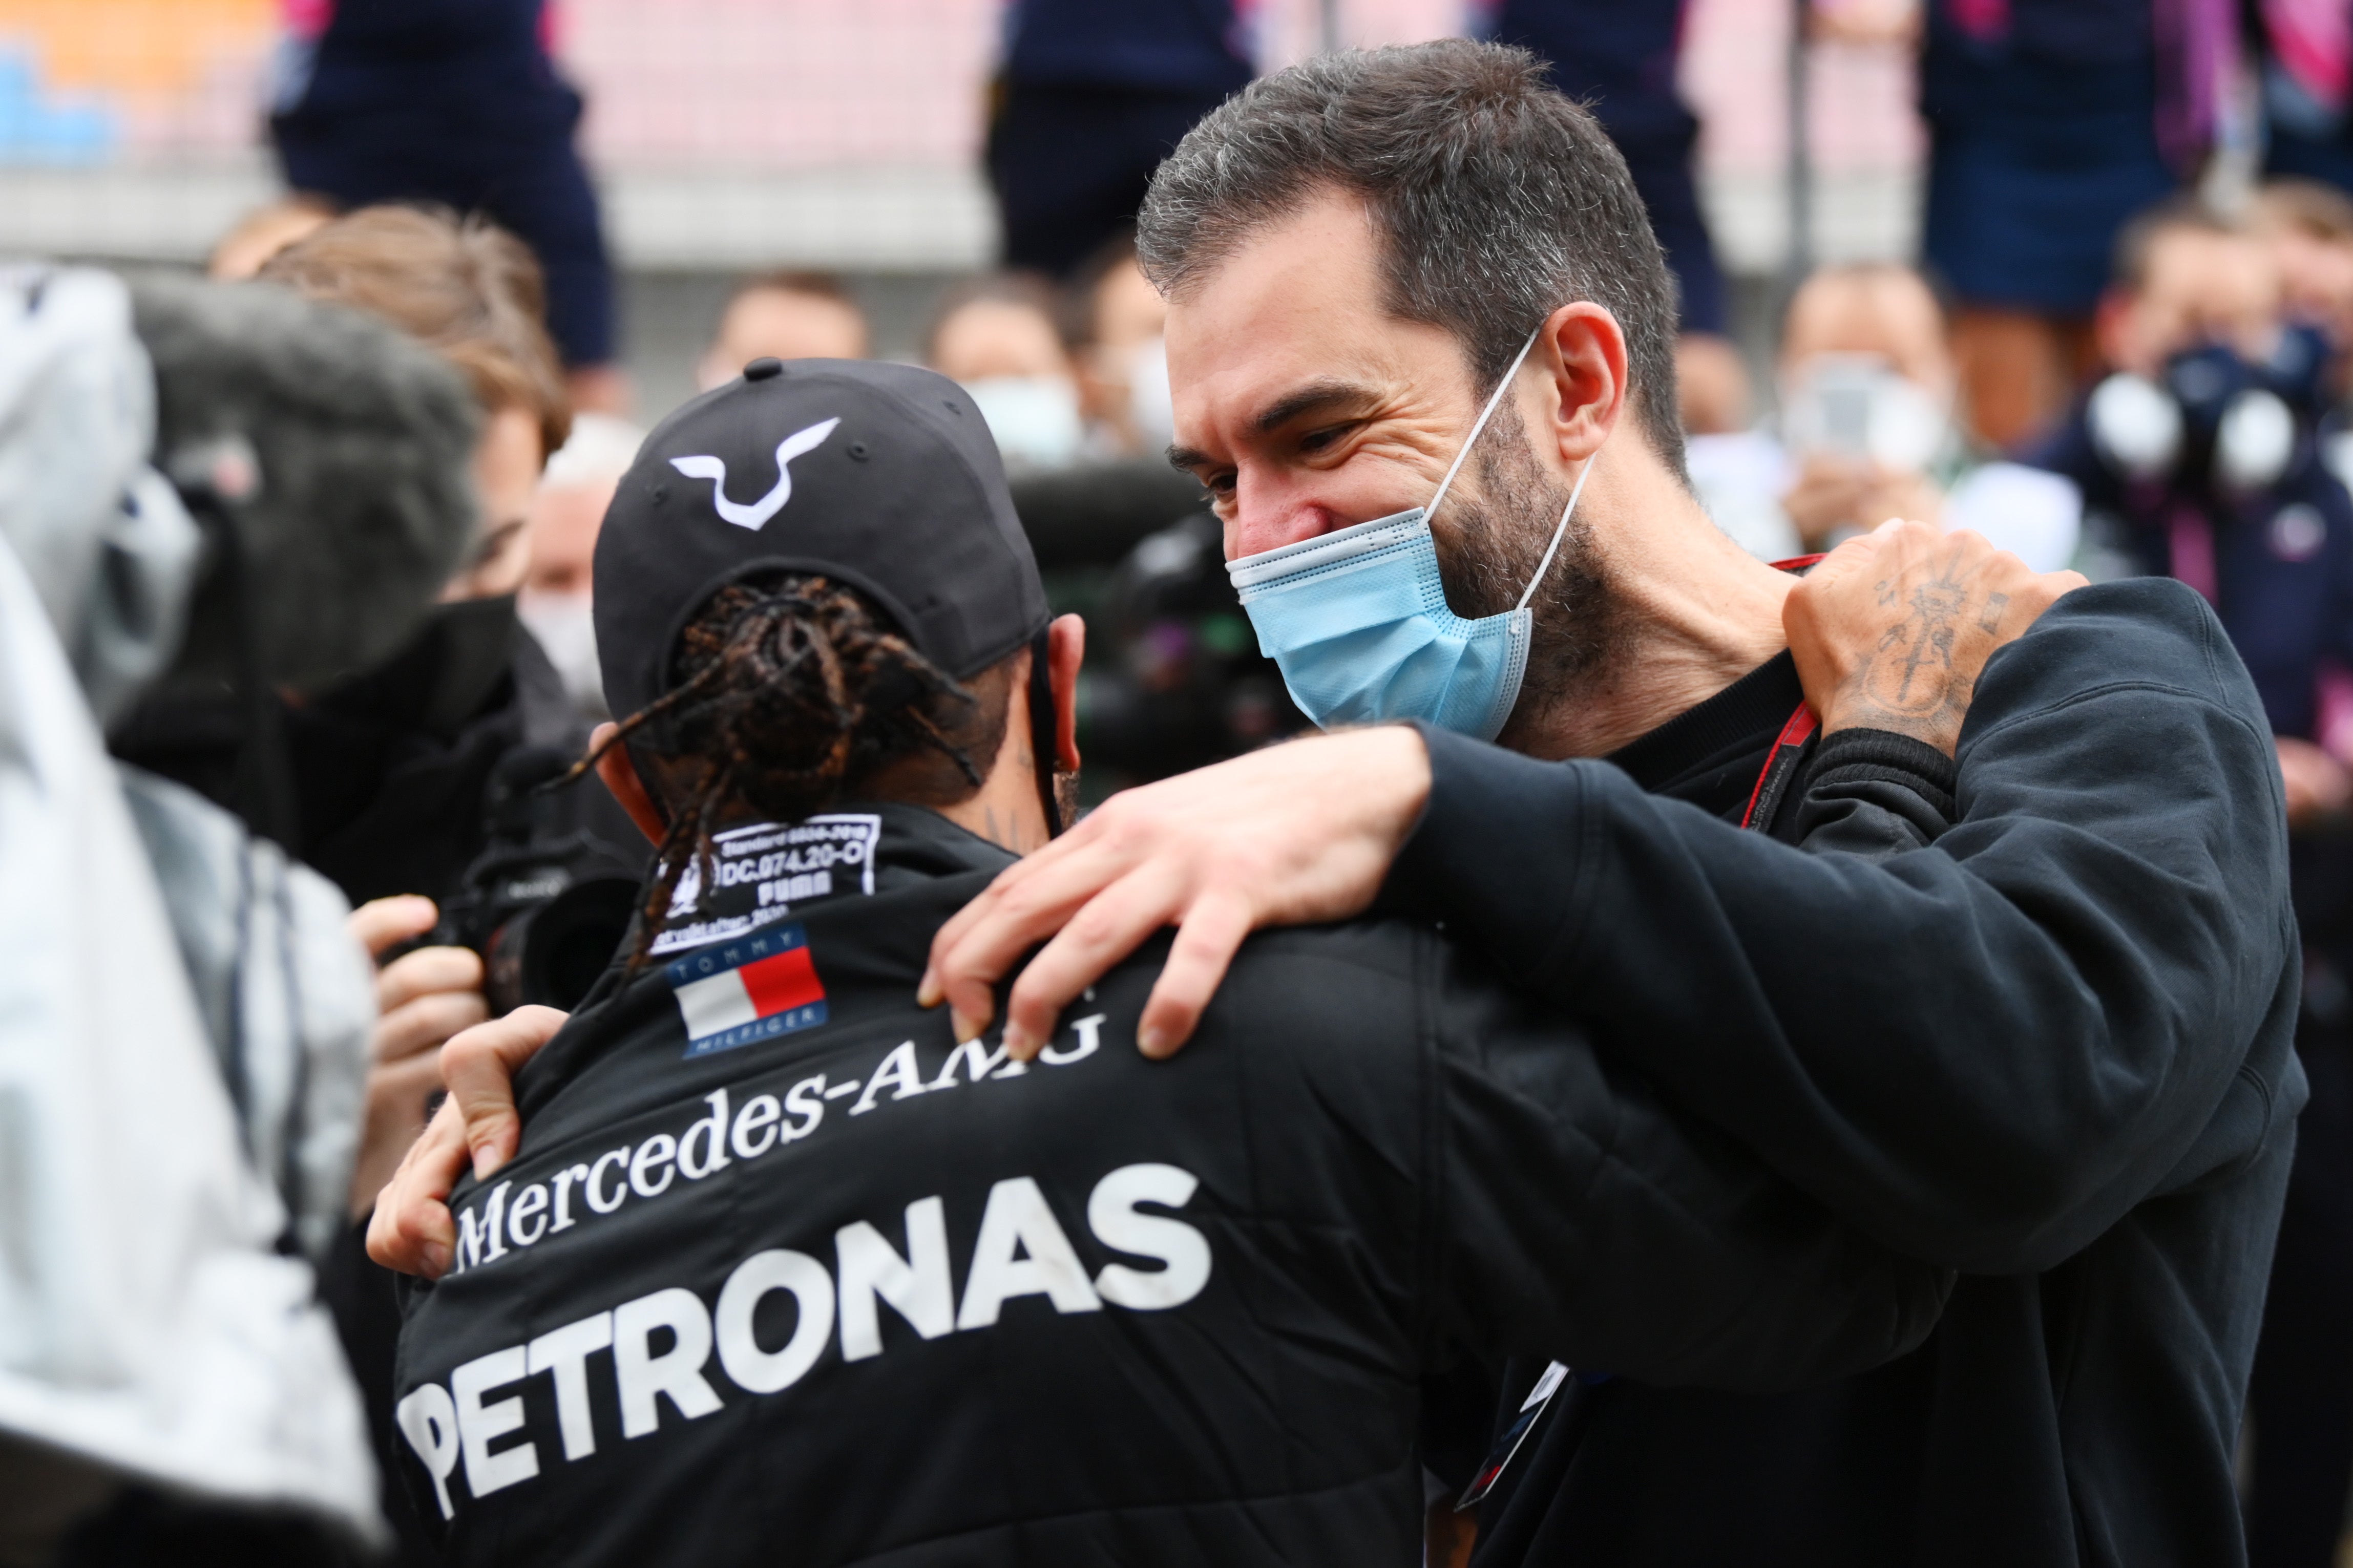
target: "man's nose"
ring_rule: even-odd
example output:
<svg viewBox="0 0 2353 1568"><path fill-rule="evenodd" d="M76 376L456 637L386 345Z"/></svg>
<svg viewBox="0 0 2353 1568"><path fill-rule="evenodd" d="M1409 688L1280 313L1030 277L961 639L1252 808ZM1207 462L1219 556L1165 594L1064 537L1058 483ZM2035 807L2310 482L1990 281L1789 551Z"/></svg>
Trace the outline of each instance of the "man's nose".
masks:
<svg viewBox="0 0 2353 1568"><path fill-rule="evenodd" d="M1226 531L1229 560L1261 553L1351 525L1351 520L1343 518L1324 502L1311 496L1272 496L1258 501L1243 491L1233 521Z"/></svg>

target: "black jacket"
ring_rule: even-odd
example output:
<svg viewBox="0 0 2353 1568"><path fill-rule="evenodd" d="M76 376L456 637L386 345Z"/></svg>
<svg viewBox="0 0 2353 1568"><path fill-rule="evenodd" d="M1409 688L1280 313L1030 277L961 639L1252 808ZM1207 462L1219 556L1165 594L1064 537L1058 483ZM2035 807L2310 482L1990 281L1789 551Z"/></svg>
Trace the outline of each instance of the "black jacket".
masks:
<svg viewBox="0 0 2353 1568"><path fill-rule="evenodd" d="M1936 1332L1907 1358L1831 1387L1768 1398L1672 1390L1624 1376L1559 1398L1484 1512L1481 1563L1681 1564L2225 1565L2243 1560L2232 1462L2304 1079L2290 1049L2298 980L2280 782L2258 696L2210 609L2180 584L2143 580L2078 590L1987 665L1959 743L1957 803L1896 784L1865 742L1827 742L1799 805L1770 831L1862 851L1806 856L1735 829L1766 750L1799 696L1787 655L1606 763L1546 763L1434 735L1431 806L1399 862L1391 897L1435 912L1514 984L1582 1017L1605 1052L1754 1149L1792 1182L1890 1247L1964 1271Z"/></svg>
<svg viewBox="0 0 2353 1568"><path fill-rule="evenodd" d="M1723 1137L1665 1112L1634 1073L1604 1066L1576 1032L1535 1021L1425 927L1378 921L1253 938L1186 1052L1166 1065L1140 1058L1132 1031L1164 950L1150 950L1107 976L1026 1072L976 1047L951 1051L946 1018L912 1003L932 934L1007 858L931 813L885 805L871 892L851 828L816 848L768 828L722 844L723 887L828 873L831 896L605 986L519 1078L522 1152L488 1186L460 1184L459 1268L410 1297L397 1375L413 1489L458 1563L913 1564L1408 1563L1417 1548L1422 1480L1415 1442L1421 1382L1466 1344L1621 1370L1661 1384L1788 1388L1876 1364L1921 1340L1950 1277L1862 1240Z"/></svg>

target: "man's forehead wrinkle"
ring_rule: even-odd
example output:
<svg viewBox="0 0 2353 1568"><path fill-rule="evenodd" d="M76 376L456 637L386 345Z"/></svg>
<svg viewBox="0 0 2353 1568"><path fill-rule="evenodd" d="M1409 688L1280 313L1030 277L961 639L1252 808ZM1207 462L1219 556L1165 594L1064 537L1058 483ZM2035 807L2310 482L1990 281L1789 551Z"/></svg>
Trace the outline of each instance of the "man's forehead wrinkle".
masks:
<svg viewBox="0 0 2353 1568"><path fill-rule="evenodd" d="M1261 410L1250 422L1251 432L1261 437L1274 432L1305 414L1345 405L1365 405L1379 402L1380 392L1366 384L1336 379L1322 379L1298 387L1280 397Z"/></svg>

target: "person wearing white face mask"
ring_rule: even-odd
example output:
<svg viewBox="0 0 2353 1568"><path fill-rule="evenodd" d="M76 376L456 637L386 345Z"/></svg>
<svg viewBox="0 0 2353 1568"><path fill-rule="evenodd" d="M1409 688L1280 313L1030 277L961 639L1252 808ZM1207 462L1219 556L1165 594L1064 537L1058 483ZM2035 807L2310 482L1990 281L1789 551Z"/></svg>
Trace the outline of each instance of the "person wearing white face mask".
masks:
<svg viewBox="0 0 2353 1568"><path fill-rule="evenodd" d="M1760 558L1774 560L1825 550L1896 516L1977 532L2042 572L2069 565L2080 532L2081 496L2065 479L2013 464L1988 460L1954 416L1957 379L1943 309L1917 271L1894 263L1825 267L1801 286L1787 311L1780 359L1781 408L1777 429L1693 437L1688 449L1693 483L1717 524Z"/></svg>
<svg viewBox="0 0 2353 1568"><path fill-rule="evenodd" d="M583 414L575 417L571 437L549 461L532 505L527 532L528 563L517 602L517 616L561 675L566 690L586 718L607 718L597 664L591 597L593 553L603 515L620 479L633 461L645 433L637 426L607 416Z"/></svg>
<svg viewBox="0 0 2353 1568"><path fill-rule="evenodd" d="M947 294L927 340L925 361L930 367L962 384L979 407L1010 470L1018 471L1064 468L1082 458L1084 440L1077 372L1057 321L1057 300L1049 286L1031 277L1010 274L963 284Z"/></svg>
<svg viewBox="0 0 2353 1568"><path fill-rule="evenodd" d="M1174 438L1173 413L1168 392L1164 329L1166 305L1136 264L1133 236L1124 235L1099 252L1073 286L1085 307L1087 338L1078 355L1082 399L1092 442L1105 456L1156 458Z"/></svg>

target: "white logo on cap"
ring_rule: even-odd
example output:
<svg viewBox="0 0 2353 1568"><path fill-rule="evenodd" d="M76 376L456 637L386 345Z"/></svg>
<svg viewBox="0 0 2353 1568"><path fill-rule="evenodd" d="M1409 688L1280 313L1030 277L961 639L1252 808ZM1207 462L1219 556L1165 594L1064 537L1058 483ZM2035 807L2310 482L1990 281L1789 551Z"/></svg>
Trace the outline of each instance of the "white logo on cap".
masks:
<svg viewBox="0 0 2353 1568"><path fill-rule="evenodd" d="M749 530L759 530L785 506L791 496L790 461L821 445L840 423L839 416L818 423L784 438L775 452L779 476L773 489L757 500L745 506L730 500L726 493L726 463L715 456L702 455L673 458L670 465L685 477L713 480L713 503L720 517L728 523Z"/></svg>

